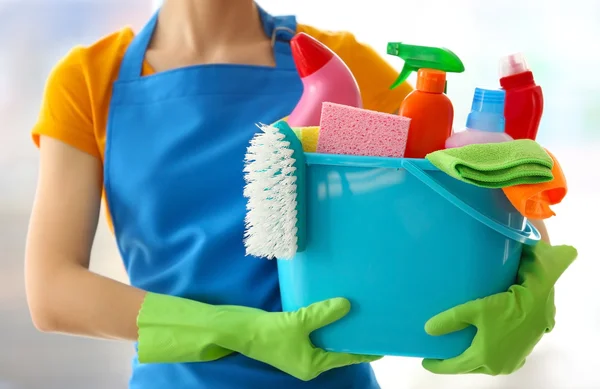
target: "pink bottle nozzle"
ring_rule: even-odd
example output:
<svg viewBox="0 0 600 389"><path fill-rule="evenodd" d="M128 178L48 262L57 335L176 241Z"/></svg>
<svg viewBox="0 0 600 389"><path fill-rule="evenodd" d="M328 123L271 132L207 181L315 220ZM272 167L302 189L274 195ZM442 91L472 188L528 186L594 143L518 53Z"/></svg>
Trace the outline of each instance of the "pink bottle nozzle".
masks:
<svg viewBox="0 0 600 389"><path fill-rule="evenodd" d="M526 59L522 53L517 53L501 58L499 68L500 78L506 77L526 72L530 70L527 63Z"/></svg>
<svg viewBox="0 0 600 389"><path fill-rule="evenodd" d="M334 53L327 47L311 36L301 32L294 36L290 42L292 54L299 74L302 79L312 74L324 66L334 57Z"/></svg>

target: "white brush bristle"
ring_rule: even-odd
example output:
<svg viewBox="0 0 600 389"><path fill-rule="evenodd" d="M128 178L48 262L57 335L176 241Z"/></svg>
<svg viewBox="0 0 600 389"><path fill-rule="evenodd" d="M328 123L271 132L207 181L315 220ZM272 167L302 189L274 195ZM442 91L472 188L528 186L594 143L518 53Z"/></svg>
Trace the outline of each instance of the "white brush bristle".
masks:
<svg viewBox="0 0 600 389"><path fill-rule="evenodd" d="M246 184L243 195L248 198L246 220L245 244L247 255L261 257L283 259L291 259L297 251L297 238L296 181L293 152L283 134L274 126L259 124L258 127L263 131L256 134L251 141L246 153L244 170Z"/></svg>

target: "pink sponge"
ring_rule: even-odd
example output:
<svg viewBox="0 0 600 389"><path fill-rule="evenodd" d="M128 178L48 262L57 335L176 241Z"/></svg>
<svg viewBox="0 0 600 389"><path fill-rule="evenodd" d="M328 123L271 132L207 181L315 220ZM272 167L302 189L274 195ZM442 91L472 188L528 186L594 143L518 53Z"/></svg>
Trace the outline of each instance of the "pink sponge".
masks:
<svg viewBox="0 0 600 389"><path fill-rule="evenodd" d="M396 157L403 158L405 150L410 122L409 118L396 115L362 109L328 102L323 102L322 107L319 136L317 147L317 153L388 157Z"/></svg>

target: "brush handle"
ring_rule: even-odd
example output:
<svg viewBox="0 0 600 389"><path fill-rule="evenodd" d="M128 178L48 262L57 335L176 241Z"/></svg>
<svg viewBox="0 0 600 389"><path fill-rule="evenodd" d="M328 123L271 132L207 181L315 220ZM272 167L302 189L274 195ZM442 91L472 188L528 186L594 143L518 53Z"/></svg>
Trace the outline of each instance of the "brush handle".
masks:
<svg viewBox="0 0 600 389"><path fill-rule="evenodd" d="M297 252L305 251L306 245L306 161L305 156L301 142L287 122L283 121L279 121L273 125L284 135L286 141L288 141L293 152L292 156L295 160L294 166L296 171L293 173L296 177L296 203L297 219L296 223L297 231Z"/></svg>

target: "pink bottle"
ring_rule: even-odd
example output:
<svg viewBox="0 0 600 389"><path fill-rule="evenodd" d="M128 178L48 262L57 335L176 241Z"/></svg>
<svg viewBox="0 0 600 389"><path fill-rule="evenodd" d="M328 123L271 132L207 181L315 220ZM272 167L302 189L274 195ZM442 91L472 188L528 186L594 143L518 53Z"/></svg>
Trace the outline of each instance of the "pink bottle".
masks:
<svg viewBox="0 0 600 389"><path fill-rule="evenodd" d="M314 38L304 33L299 33L290 41L292 54L299 74L303 83L304 89L303 94L297 105L286 121L293 127L300 127L319 126L323 102L330 102L354 107L362 108L362 102L359 87L351 71L338 55Z"/></svg>

